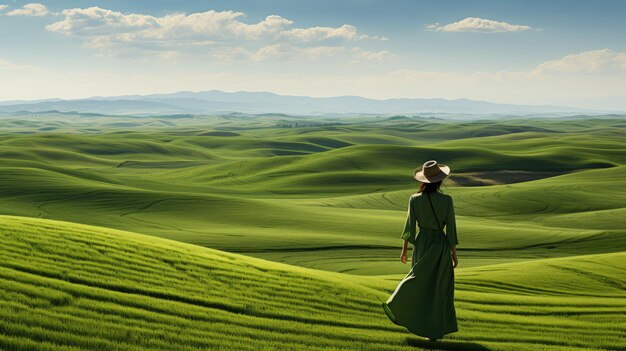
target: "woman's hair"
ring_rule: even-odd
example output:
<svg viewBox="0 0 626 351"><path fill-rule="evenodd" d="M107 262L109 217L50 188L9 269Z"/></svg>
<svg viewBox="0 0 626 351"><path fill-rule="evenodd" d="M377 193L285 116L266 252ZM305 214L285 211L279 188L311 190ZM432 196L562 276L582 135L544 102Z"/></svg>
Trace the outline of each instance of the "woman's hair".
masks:
<svg viewBox="0 0 626 351"><path fill-rule="evenodd" d="M421 183L421 184L417 193L423 193L436 192L440 190L440 187L442 183L442 181L437 181L439 182L425 183Z"/></svg>

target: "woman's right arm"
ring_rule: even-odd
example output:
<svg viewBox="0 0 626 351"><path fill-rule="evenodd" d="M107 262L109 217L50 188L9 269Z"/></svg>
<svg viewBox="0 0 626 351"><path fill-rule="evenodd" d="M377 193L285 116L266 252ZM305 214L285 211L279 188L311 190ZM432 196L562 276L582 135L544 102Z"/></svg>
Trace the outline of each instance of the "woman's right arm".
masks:
<svg viewBox="0 0 626 351"><path fill-rule="evenodd" d="M404 240L403 242L403 246L401 254L401 261L402 263L406 263L407 261L407 256L408 240Z"/></svg>
<svg viewBox="0 0 626 351"><path fill-rule="evenodd" d="M451 251L453 263L453 267L456 267L458 264L458 259L456 249L457 244L458 246L458 240L456 223L455 216L454 206L452 198L450 196L450 202L446 216L446 235Z"/></svg>

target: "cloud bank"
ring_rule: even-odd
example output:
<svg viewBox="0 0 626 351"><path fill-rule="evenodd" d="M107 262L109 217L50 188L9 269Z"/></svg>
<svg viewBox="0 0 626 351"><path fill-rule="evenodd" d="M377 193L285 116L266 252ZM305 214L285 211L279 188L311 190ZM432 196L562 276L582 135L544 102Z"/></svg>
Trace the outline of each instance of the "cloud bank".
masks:
<svg viewBox="0 0 626 351"><path fill-rule="evenodd" d="M157 52L157 56L165 58L179 58L187 52L208 53L214 59L228 59L245 58L257 61L272 59L301 58L307 57L314 58L340 52L350 52L346 49L354 48L358 40L383 40L387 38L360 34L355 26L347 24L337 27L325 27L319 26L302 28L294 27L293 21L277 15L270 15L256 23L247 23L243 21L245 13L235 11L211 11L187 14L182 13L165 15L161 17L132 13L124 13L96 7L67 9L62 12L63 19L45 27L49 31L81 38L85 41L86 46L110 55L134 53L141 54Z"/></svg>
<svg viewBox="0 0 626 351"><path fill-rule="evenodd" d="M609 49L604 49L600 50L590 51L568 55L560 59L548 61L541 64L535 68L534 72L542 74L583 74L587 75L594 74L622 74L626 73L626 53L622 52L615 52Z"/></svg>
<svg viewBox="0 0 626 351"><path fill-rule="evenodd" d="M513 32L526 31L532 29L530 26L522 25L517 25L488 19L484 19L473 17L469 17L462 20L445 25L441 25L438 23L427 25L426 29L430 31L455 32L479 32L484 33L507 32Z"/></svg>
<svg viewBox="0 0 626 351"><path fill-rule="evenodd" d="M30 3L23 6L22 8L13 10L6 13L7 16L28 16L41 17L45 16L50 13L44 4L38 3ZM3 10L2 6L7 6L5 5L0 5L0 10Z"/></svg>

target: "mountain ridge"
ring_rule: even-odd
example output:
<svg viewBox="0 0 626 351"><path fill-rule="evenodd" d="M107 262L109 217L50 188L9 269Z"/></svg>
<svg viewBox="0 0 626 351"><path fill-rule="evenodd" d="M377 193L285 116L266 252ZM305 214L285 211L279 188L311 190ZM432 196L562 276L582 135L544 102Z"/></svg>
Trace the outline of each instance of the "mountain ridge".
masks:
<svg viewBox="0 0 626 351"><path fill-rule="evenodd" d="M573 107L550 105L524 105L497 103L482 100L430 98L401 98L375 99L351 95L327 97L317 97L290 95L282 95L265 91L252 92L248 91L226 92L218 90L197 91L187 91L142 95L96 96L80 99L48 99L28 101L12 101L0 102L0 113L9 114L24 111L35 113L54 110L69 112L127 115L200 114L221 114L236 113L253 114L282 113L292 115L328 116L346 114L369 114L388 115L405 114L409 115L422 114L463 114L467 115L480 114L516 114L520 115L535 114L601 114L620 111L582 109Z"/></svg>

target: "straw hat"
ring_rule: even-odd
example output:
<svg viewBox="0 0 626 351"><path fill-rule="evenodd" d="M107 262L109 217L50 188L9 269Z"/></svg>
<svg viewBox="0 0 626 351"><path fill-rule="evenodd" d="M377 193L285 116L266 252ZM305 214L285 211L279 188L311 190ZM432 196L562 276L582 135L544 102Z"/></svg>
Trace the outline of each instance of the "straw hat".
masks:
<svg viewBox="0 0 626 351"><path fill-rule="evenodd" d="M420 169L416 169L414 174L414 178L421 182L426 183L431 183L441 181L449 175L450 171L450 167L443 164L439 164L434 160L429 160L423 164L423 165Z"/></svg>

